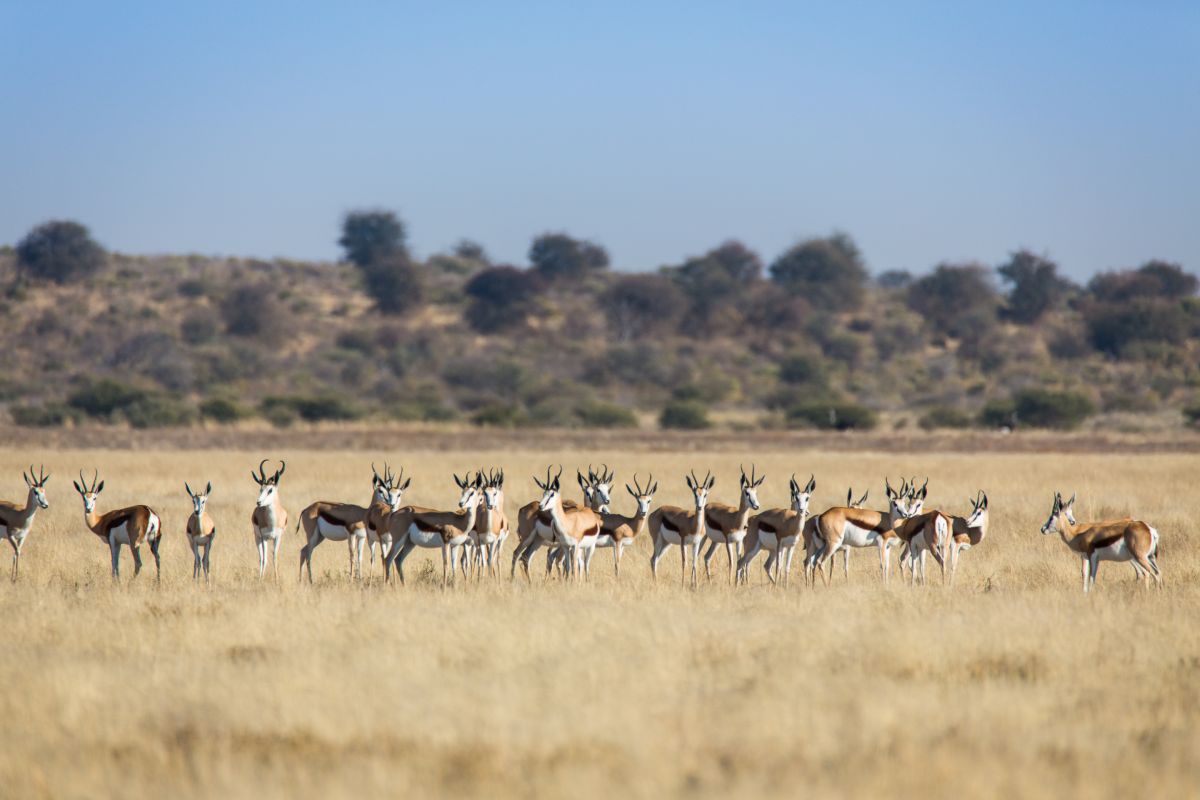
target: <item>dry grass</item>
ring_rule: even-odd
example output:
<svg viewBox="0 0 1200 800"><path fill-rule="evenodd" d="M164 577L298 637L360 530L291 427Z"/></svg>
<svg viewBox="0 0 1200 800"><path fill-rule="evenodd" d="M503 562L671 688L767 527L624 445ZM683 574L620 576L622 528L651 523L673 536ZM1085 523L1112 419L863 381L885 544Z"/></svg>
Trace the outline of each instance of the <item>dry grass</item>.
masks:
<svg viewBox="0 0 1200 800"><path fill-rule="evenodd" d="M317 585L296 585L298 540L285 541L281 585L259 583L248 521L257 453L65 451L48 454L52 507L35 522L18 584L0 583L0 792L4 797L345 796L360 792L488 797L796 795L1073 796L1188 796L1200 785L1200 595L1195 585L1200 559L1190 544L1196 464L1188 455L842 455L774 452L758 457L769 505L785 503L787 474L816 472L818 507L841 501L849 483L881 500L883 474L930 474L933 503L962 512L967 495L983 486L991 495L992 531L983 546L964 555L958 587L882 587L872 555L857 555L850 585L781 591L763 586L757 564L749 587L735 592L718 581L693 591L680 588L674 551L663 584L649 582L645 541L627 558L621 583L614 583L607 550L596 555L591 585L489 583L440 589L431 567L416 566L405 589L347 581L345 546L328 543L316 552ZM499 463L509 471L509 513L535 491L529 476L551 458L568 464L607 460L623 478L653 470L663 483L658 502L681 502L684 467L714 468L717 499L733 499L738 456L723 453L639 453L606 452L406 452L402 460L416 476L408 500L439 505L453 501L449 471ZM1078 565L1057 539L1037 535L1054 488L1078 491L1083 515L1138 514L1160 528L1166 589L1149 595L1133 585L1131 567L1107 564L1092 598L1079 593ZM72 472L95 464L108 481L101 507L145 501L161 512L166 532L162 585L149 574L111 585L106 547L83 527L80 501L69 486ZM316 497L366 500L369 454L289 452L282 494L292 514ZM212 506L218 521L211 587L195 586L182 529L187 512L183 480L215 482ZM33 451L0 453L0 477L10 498Z"/></svg>

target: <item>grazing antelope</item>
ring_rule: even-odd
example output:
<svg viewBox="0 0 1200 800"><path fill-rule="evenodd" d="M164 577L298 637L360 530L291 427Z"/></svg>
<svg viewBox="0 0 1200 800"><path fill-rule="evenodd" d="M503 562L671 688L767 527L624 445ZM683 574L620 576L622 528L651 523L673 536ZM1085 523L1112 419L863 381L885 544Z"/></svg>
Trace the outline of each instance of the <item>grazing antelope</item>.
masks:
<svg viewBox="0 0 1200 800"><path fill-rule="evenodd" d="M281 503L278 489L280 480L286 468L286 462L281 461L281 467L271 477L265 476L264 467L267 459L263 459L258 470L258 476L252 471L251 476L259 487L258 497L251 518L254 535L259 557L259 578L264 578L267 566L269 545L273 545L273 562L275 578L278 581L278 551L288 520L288 515Z"/></svg>
<svg viewBox="0 0 1200 800"><path fill-rule="evenodd" d="M951 518L953 526L948 559L950 571L949 584L953 585L959 556L963 552L982 543L987 534L989 521L988 496L980 489L976 497L972 501L972 513L966 518L955 516Z"/></svg>
<svg viewBox="0 0 1200 800"><path fill-rule="evenodd" d="M297 533L302 526L305 532L306 542L300 553L300 576L302 580L306 565L310 583L312 583L312 570L311 566L313 551L323 540L347 542L349 551L349 573L352 580L356 576L362 579L362 557L368 534L368 518L373 514L378 518L384 513L391 513L394 494L389 481L380 478L372 463L372 495L367 507L352 504L321 501L312 503L301 512L297 525Z"/></svg>
<svg viewBox="0 0 1200 800"><path fill-rule="evenodd" d="M820 573L828 586L832 578L833 556L842 547L878 547L881 571L884 583L888 582L890 571L889 546L896 538L895 529L901 521L913 515L923 501L925 489L921 489L920 502L908 494L906 481L901 492L894 491L885 479L885 489L890 504L887 512L836 506L817 516L813 533L814 544L820 548L813 564L813 577ZM829 562L828 576L821 571L826 558Z"/></svg>
<svg viewBox="0 0 1200 800"><path fill-rule="evenodd" d="M704 564L706 579L711 579L710 564L718 544L724 544L727 553L730 583L734 582L738 551L746 537L750 513L760 511L760 504L757 495L758 489L765 480L765 476L757 477L754 464L749 479L741 467L739 506L736 507L724 504L710 503L706 506L705 513L706 534L710 543L704 555Z"/></svg>
<svg viewBox="0 0 1200 800"><path fill-rule="evenodd" d="M700 548L706 536L705 513L708 495L715 483L715 479L709 471L704 481L699 481L693 472L685 479L693 495L694 507L691 511L675 506L661 506L652 513L649 520L649 526L653 539L654 550L650 562L653 577L657 580L657 565L667 548L672 545L679 545L681 549L681 583L687 584L687 551L692 550L691 581L693 586L697 585L697 562Z"/></svg>
<svg viewBox="0 0 1200 800"><path fill-rule="evenodd" d="M508 523L504 511L504 498L503 489L504 475L503 470L490 473L483 485L482 494L479 500L481 506L473 526L468 533L470 543L474 549L480 573L486 567L488 574L498 578L498 556L500 549L508 535Z"/></svg>
<svg viewBox="0 0 1200 800"><path fill-rule="evenodd" d="M530 581L529 564L535 551L544 544L549 545L546 569L548 577L557 563L561 565L564 555L555 544L550 515L540 508L540 502L535 500L518 509L518 542L514 550L509 577L514 578L517 564L519 560L526 578ZM577 479L583 494L583 507L601 513L608 511L608 504L602 499L610 495L611 481L608 485L609 492L602 494L595 487L601 481L590 468L587 480L577 469ZM563 499L562 506L569 511L582 507L574 501ZM607 466L603 468L607 475ZM547 481L550 476L547 469ZM535 483L541 485L535 477Z"/></svg>
<svg viewBox="0 0 1200 800"><path fill-rule="evenodd" d="M193 579L198 580L202 570L206 583L209 579L210 571L210 551L216 531L215 522L205 509L213 486L209 481L203 493L194 493L185 481L185 489L193 505L193 513L189 516L186 526L186 535L194 557ZM203 557L199 554L203 548Z"/></svg>
<svg viewBox="0 0 1200 800"><path fill-rule="evenodd" d="M49 508L44 487L50 476L44 473L44 467L40 467L38 473L34 472L31 464L28 475L23 472L23 477L28 488L27 498L24 507L19 508L13 503L0 500L0 539L7 539L14 550L11 574L11 579L16 582L19 572L19 563L23 544L31 529L37 510Z"/></svg>
<svg viewBox="0 0 1200 800"><path fill-rule="evenodd" d="M586 551L584 559L584 573L588 574L591 558L596 548L614 548L614 575L619 578L619 566L624 551L647 526L650 513L650 505L658 487L651 474L644 489L640 484L635 473L633 488L626 484L626 489L636 502L636 510L632 517L609 512L600 512L601 522L601 529L594 546Z"/></svg>
<svg viewBox="0 0 1200 800"><path fill-rule="evenodd" d="M402 507L403 495L411 483L411 477L404 479L403 468L398 476L393 475L387 463L385 463L385 473L381 478L372 464L374 493L372 502L368 508L365 520L369 560L372 570L375 559L376 547L379 546L381 561L387 567L386 556L390 549L392 542L386 523L387 516Z"/></svg>
<svg viewBox="0 0 1200 800"><path fill-rule="evenodd" d="M105 485L104 481L98 481L98 470L94 476L92 484L89 488L81 470L80 481L73 484L83 499L85 523L92 532L108 543L111 553L112 577L119 580L119 557L121 544L130 548L135 565L135 578L142 566L139 548L143 542L148 542L156 564L156 576L161 577L159 548L161 537L161 518L146 505L137 505L112 511L102 515L96 512L96 502Z"/></svg>
<svg viewBox="0 0 1200 800"><path fill-rule="evenodd" d="M1085 593L1094 587L1100 561L1132 561L1138 577L1142 578L1147 586L1151 577L1161 587L1161 573L1155 559L1159 538L1157 530L1144 522L1128 518L1112 521L1077 523L1073 510L1075 495L1064 503L1060 493L1056 492L1050 516L1040 530L1043 535L1057 531L1069 549L1081 556L1083 587Z"/></svg>
<svg viewBox="0 0 1200 800"><path fill-rule="evenodd" d="M469 541L468 532L474 527L482 488L482 476L477 474L473 482L468 473L463 479L454 474L454 479L461 492L457 511L429 511L410 508L403 508L389 515L387 524L394 543L387 557L396 570L399 581L404 584L403 563L416 547L441 549L443 560L443 586L454 577L459 552Z"/></svg>
<svg viewBox="0 0 1200 800"><path fill-rule="evenodd" d="M747 582L749 566L761 549L766 549L769 554L764 566L768 578L773 584L777 583L781 564L785 585L788 579L795 547L800 541L812 538L809 523L809 507L812 494L816 487L815 476L810 476L810 480L802 489L793 474L789 482L790 496L790 507L763 511L750 518L747 535L744 542L745 552L738 562L738 579L743 583Z"/></svg>

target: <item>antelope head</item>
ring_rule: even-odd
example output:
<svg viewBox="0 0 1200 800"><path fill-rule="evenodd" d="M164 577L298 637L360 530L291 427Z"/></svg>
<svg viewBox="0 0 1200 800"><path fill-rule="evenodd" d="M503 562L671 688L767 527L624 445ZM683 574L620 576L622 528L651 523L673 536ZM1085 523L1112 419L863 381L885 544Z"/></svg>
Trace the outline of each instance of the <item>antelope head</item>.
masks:
<svg viewBox="0 0 1200 800"><path fill-rule="evenodd" d="M847 507L856 509L860 509L865 507L869 494L869 489L865 491L861 497L856 502L853 498L853 490L851 486L848 490L847 501Z"/></svg>
<svg viewBox="0 0 1200 800"><path fill-rule="evenodd" d="M258 507L269 507L275 502L278 491L278 485L287 465L283 460L279 469L271 476L266 475L264 469L267 459L262 459L257 475L251 470L252 479L260 486L257 502Z"/></svg>
<svg viewBox="0 0 1200 800"><path fill-rule="evenodd" d="M463 510L474 508L478 502L481 493L482 481L482 476L478 472L472 481L469 471L460 479L456 473L453 477L460 490L460 497L458 503L458 507Z"/></svg>
<svg viewBox="0 0 1200 800"><path fill-rule="evenodd" d="M708 472L705 479L701 481L697 478L693 469L690 475L686 476L686 482L694 497L696 511L699 515L703 511L707 503L708 495L715 483L715 477L711 476L711 471Z"/></svg>
<svg viewBox="0 0 1200 800"><path fill-rule="evenodd" d="M1051 512L1045 524L1040 528L1043 535L1059 531L1062 526L1062 520L1064 516L1068 524L1074 526L1076 521L1073 511L1073 506L1076 498L1074 492L1069 500L1064 502L1060 492L1056 491Z"/></svg>
<svg viewBox="0 0 1200 800"><path fill-rule="evenodd" d="M740 465L741 475L740 481L742 496L745 501L753 510L757 511L761 508L757 495L758 489L765 480L765 476L756 476L756 468L752 463L752 472L748 478L744 470Z"/></svg>
<svg viewBox="0 0 1200 800"><path fill-rule="evenodd" d="M550 474L550 468L548 465L545 482L538 479L534 478L536 484L542 490L543 495L539 503L539 509L542 511L550 511L560 499L560 480L562 471L562 467L560 466L557 474L552 478Z"/></svg>
<svg viewBox="0 0 1200 800"><path fill-rule="evenodd" d="M501 507L503 503L503 470L496 472L490 472L483 489L483 499L485 506L489 511L493 511Z"/></svg>
<svg viewBox="0 0 1200 800"><path fill-rule="evenodd" d="M650 505L659 485L654 481L651 473L645 487L641 486L635 472L633 488L626 484L626 488L629 493L635 500L637 504L637 514L640 516L648 516L650 512Z"/></svg>
<svg viewBox="0 0 1200 800"><path fill-rule="evenodd" d="M789 485L791 497L791 506L794 511L807 515L812 494L816 487L815 476L810 476L809 482L802 488L798 483L793 472Z"/></svg>
<svg viewBox="0 0 1200 800"><path fill-rule="evenodd" d="M105 483L101 479L97 484L98 476L98 470L95 471L93 480L90 488L85 478L80 470L80 482L74 482L74 486L83 499L85 513L90 514L94 512L97 500L99 495L103 490Z"/></svg>
<svg viewBox="0 0 1200 800"><path fill-rule="evenodd" d="M611 493L615 478L615 473L608 470L607 465L602 464L602 471L598 474L593 473L589 466L589 476L600 510L607 513L611 506Z"/></svg>
<svg viewBox="0 0 1200 800"><path fill-rule="evenodd" d="M973 508L971 513L967 520L966 524L968 528L978 528L986 525L988 517L988 499L985 493L980 489L977 496L971 500Z"/></svg>
<svg viewBox="0 0 1200 800"><path fill-rule="evenodd" d="M889 511L891 515L895 517L906 518L913 516L908 501L909 486L907 480L903 481L900 491L896 491L890 486L890 482L885 477L885 491L889 501Z"/></svg>
<svg viewBox="0 0 1200 800"><path fill-rule="evenodd" d="M212 490L212 485L209 481L205 489L202 493L196 493L191 490L189 484L185 482L185 489L193 504L195 517L199 518L203 516L207 502Z"/></svg>
<svg viewBox="0 0 1200 800"><path fill-rule="evenodd" d="M39 465L39 470L36 474L31 464L28 474L23 473L23 477L30 490L34 494L35 500L40 508L47 509L49 504L45 494L45 485L50 476L45 474L43 465Z"/></svg>

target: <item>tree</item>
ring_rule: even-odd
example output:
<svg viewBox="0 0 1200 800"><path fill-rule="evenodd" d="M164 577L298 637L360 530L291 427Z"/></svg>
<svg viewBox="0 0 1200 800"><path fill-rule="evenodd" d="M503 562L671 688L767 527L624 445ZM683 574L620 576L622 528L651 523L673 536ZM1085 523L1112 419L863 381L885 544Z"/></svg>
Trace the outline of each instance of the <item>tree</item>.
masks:
<svg viewBox="0 0 1200 800"><path fill-rule="evenodd" d="M345 251L345 258L359 268L362 274L366 291L374 300L379 310L386 314L399 314L418 304L423 297L423 283L421 274L408 253L405 224L392 212L380 210L349 212L344 219L339 243Z"/></svg>
<svg viewBox="0 0 1200 800"><path fill-rule="evenodd" d="M837 310L849 310L861 302L868 275L859 250L851 237L843 233L836 233L829 237L809 239L794 246L779 256L769 268L773 280L789 292L803 296L815 307Z"/></svg>
<svg viewBox="0 0 1200 800"><path fill-rule="evenodd" d="M1136 270L1115 271L1096 274L1088 284L1088 291L1095 299L1106 302L1120 303L1135 298L1145 298L1161 300L1177 300L1196 294L1198 281L1196 277L1184 271L1180 265L1153 259Z"/></svg>
<svg viewBox="0 0 1200 800"><path fill-rule="evenodd" d="M33 280L46 280L64 284L80 278L85 278L98 272L105 263L106 254L102 247L93 240L87 227L74 221L56 220L44 223L32 229L18 244L16 249L17 265L22 274Z"/></svg>
<svg viewBox="0 0 1200 800"><path fill-rule="evenodd" d="M521 325L525 322L540 287L537 276L509 264L483 269L468 281L464 290L470 301L464 315L468 323L479 332L492 333Z"/></svg>
<svg viewBox="0 0 1200 800"><path fill-rule="evenodd" d="M978 264L955 265L942 263L933 272L915 281L908 289L907 302L910 309L921 316L937 331L955 337L961 337L973 328L990 325L994 322L997 299L988 269Z"/></svg>
<svg viewBox="0 0 1200 800"><path fill-rule="evenodd" d="M628 341L646 335L665 332L673 328L678 321L683 305L680 291L671 280L664 276L653 274L631 274L619 276L600 298L600 304L611 329L619 341Z"/></svg>
<svg viewBox="0 0 1200 800"><path fill-rule="evenodd" d="M528 257L535 271L540 275L549 279L556 279L566 277L579 277L590 272L602 270L609 266L609 255L603 247L588 241L575 239L564 233L548 233L535 238L531 244Z"/></svg>
<svg viewBox="0 0 1200 800"><path fill-rule="evenodd" d="M1197 278L1186 272L1177 264L1154 260L1137 269L1097 274L1088 284L1088 297L1079 305L1093 346L1105 353L1122 356L1152 353L1164 346L1175 346L1184 344L1195 324L1194 314L1186 302L1197 290Z"/></svg>
<svg viewBox="0 0 1200 800"><path fill-rule="evenodd" d="M761 277L763 266L761 258L755 252L739 241L730 239L707 253L705 257L715 262L727 273L729 277L742 283L747 283L755 281Z"/></svg>
<svg viewBox="0 0 1200 800"><path fill-rule="evenodd" d="M1069 281L1059 276L1055 262L1024 249L1012 253L1008 261L997 268L999 274L1010 287L1006 300L1005 315L1014 321L1025 324L1036 322L1048 311L1058 306L1072 285Z"/></svg>

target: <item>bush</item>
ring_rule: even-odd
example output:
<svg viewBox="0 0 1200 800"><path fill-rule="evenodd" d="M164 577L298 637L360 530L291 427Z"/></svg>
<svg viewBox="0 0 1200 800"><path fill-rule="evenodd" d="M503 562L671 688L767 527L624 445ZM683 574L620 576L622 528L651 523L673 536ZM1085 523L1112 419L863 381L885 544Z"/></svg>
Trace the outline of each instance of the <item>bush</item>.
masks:
<svg viewBox="0 0 1200 800"><path fill-rule="evenodd" d="M9 412L15 424L25 427L53 427L60 426L69 421L78 421L82 415L76 410L62 403L52 403L41 405L26 405L10 406Z"/></svg>
<svg viewBox="0 0 1200 800"><path fill-rule="evenodd" d="M636 416L629 410L622 406L601 401L592 401L576 408L576 414L583 426L594 428L635 428L638 424Z"/></svg>
<svg viewBox="0 0 1200 800"><path fill-rule="evenodd" d="M249 416L249 411L232 399L224 398L211 398L200 403L199 411L203 418L226 424L236 422Z"/></svg>
<svg viewBox="0 0 1200 800"><path fill-rule="evenodd" d="M795 405L787 411L786 417L789 427L814 428L825 430L872 430L877 424L876 415L869 409L853 403L812 401Z"/></svg>
<svg viewBox="0 0 1200 800"><path fill-rule="evenodd" d="M980 427L997 429L1005 427L1016 428L1016 409L1013 401L997 399L987 402L981 410L978 419Z"/></svg>
<svg viewBox="0 0 1200 800"><path fill-rule="evenodd" d="M466 321L477 331L483 333L493 333L522 326L533 309L532 302L539 290L539 280L533 273L508 265L486 268L479 272L466 283L464 290L470 302L464 314Z"/></svg>
<svg viewBox="0 0 1200 800"><path fill-rule="evenodd" d="M535 238L531 244L528 257L535 271L542 276L551 279L566 277L579 277L587 273L602 270L609 266L609 257L607 251L601 246L588 241L575 239L564 233L548 233Z"/></svg>
<svg viewBox="0 0 1200 800"><path fill-rule="evenodd" d="M665 429L700 430L712 427L705 406L698 402L687 400L676 400L667 404L662 410L659 420L660 427Z"/></svg>
<svg viewBox="0 0 1200 800"><path fill-rule="evenodd" d="M1189 425L1194 426L1200 426L1200 402L1186 407L1182 409L1183 416Z"/></svg>
<svg viewBox="0 0 1200 800"><path fill-rule="evenodd" d="M145 399L148 395L144 390L109 379L102 379L77 390L68 397L67 405L91 417L111 420L115 413Z"/></svg>
<svg viewBox="0 0 1200 800"><path fill-rule="evenodd" d="M51 281L62 284L90 276L101 269L106 259L105 252L91 237L87 227L72 221L50 221L35 227L16 246L17 266L21 273L32 279Z"/></svg>
<svg viewBox="0 0 1200 800"><path fill-rule="evenodd" d="M957 408L945 406L937 406L927 410L918 420L919 425L923 430L946 429L961 429L970 427L972 421L969 415Z"/></svg>
<svg viewBox="0 0 1200 800"><path fill-rule="evenodd" d="M1077 428L1082 422L1095 413L1095 405L1087 396L1074 392L1043 389L1029 389L1019 392L1014 398L1014 405L1017 419L1020 424L1032 427L1065 430Z"/></svg>
<svg viewBox="0 0 1200 800"><path fill-rule="evenodd" d="M492 403L477 410L471 417L472 423L479 426L500 427L513 427L522 423L523 415L519 407L510 403Z"/></svg>
<svg viewBox="0 0 1200 800"><path fill-rule="evenodd" d="M836 233L830 237L807 240L791 248L777 258L770 267L771 278L788 292L806 297L815 307L835 311L852 309L861 302L868 275L858 247L847 234Z"/></svg>
<svg viewBox="0 0 1200 800"><path fill-rule="evenodd" d="M205 344L215 339L218 333L218 326L213 313L206 311L193 311L184 316L180 325L180 335L186 343L194 345Z"/></svg>
<svg viewBox="0 0 1200 800"><path fill-rule="evenodd" d="M815 355L799 353L788 356L779 365L779 378L783 383L795 386L824 386L826 382L825 368L821 359Z"/></svg>
<svg viewBox="0 0 1200 800"><path fill-rule="evenodd" d="M195 420L195 411L191 406L176 398L163 394L153 393L142 396L124 408L122 412L129 424L136 428L148 428L187 425Z"/></svg>
<svg viewBox="0 0 1200 800"><path fill-rule="evenodd" d="M282 427L287 425L299 418L309 422L355 420L363 415L359 409L338 395L329 394L310 397L291 396L287 397L273 396L264 399L260 406L263 416Z"/></svg>
<svg viewBox="0 0 1200 800"><path fill-rule="evenodd" d="M990 327L995 320L997 297L989 271L985 267L975 264L956 265L940 263L934 271L911 284L907 292L907 303L909 308L928 322L933 329L941 333L958 338L971 331Z"/></svg>

